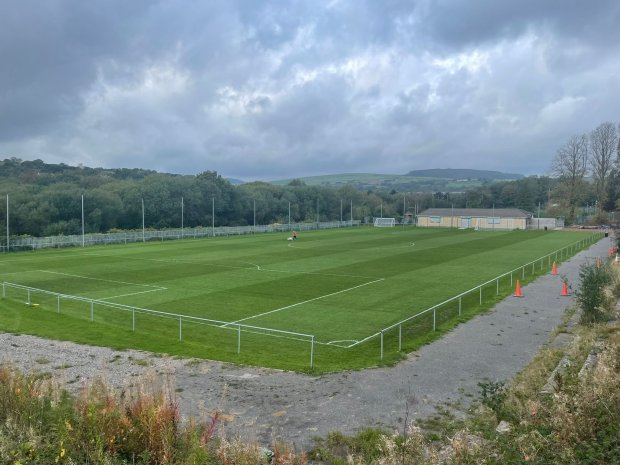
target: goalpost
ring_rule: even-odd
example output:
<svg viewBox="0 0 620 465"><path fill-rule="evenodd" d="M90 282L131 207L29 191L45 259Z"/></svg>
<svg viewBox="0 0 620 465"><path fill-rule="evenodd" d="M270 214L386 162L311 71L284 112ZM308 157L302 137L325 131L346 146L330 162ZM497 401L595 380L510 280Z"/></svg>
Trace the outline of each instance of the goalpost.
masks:
<svg viewBox="0 0 620 465"><path fill-rule="evenodd" d="M396 223L395 218L375 218L374 221L374 227L394 227Z"/></svg>

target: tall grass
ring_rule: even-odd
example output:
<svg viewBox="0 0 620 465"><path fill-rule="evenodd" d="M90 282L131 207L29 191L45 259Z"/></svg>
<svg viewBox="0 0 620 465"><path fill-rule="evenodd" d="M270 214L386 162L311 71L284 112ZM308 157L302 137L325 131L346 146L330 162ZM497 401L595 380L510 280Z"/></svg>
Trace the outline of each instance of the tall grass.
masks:
<svg viewBox="0 0 620 465"><path fill-rule="evenodd" d="M25 375L10 366L0 366L0 463L15 465L85 464L98 465L134 464L149 465L196 465L200 464L243 465L265 465L271 460L271 465L302 465L306 463L305 455L296 453L289 447L276 444L271 456L255 443L244 443L237 439L229 440L220 434L217 414L211 421L202 422L192 419L181 423L177 404L168 388L148 379L135 389L116 393L100 380L83 385L77 398L70 396L52 380L33 375Z"/></svg>

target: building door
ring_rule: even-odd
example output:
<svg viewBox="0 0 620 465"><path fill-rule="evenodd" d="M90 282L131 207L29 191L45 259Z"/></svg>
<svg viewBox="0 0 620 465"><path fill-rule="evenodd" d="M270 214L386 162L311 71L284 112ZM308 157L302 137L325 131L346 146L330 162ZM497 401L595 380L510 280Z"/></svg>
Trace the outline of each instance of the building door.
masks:
<svg viewBox="0 0 620 465"><path fill-rule="evenodd" d="M463 229L470 228L471 226L471 217L461 217L461 222L460 227Z"/></svg>

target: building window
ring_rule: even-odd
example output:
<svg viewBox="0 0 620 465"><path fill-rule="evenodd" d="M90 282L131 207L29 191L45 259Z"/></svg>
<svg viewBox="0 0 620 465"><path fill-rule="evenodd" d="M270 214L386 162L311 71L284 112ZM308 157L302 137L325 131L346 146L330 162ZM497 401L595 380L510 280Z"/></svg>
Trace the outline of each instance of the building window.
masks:
<svg viewBox="0 0 620 465"><path fill-rule="evenodd" d="M488 224L500 224L501 222L501 218L499 217L488 217L487 220Z"/></svg>
<svg viewBox="0 0 620 465"><path fill-rule="evenodd" d="M430 223L440 223L441 221L441 216L430 216L429 219L430 219Z"/></svg>

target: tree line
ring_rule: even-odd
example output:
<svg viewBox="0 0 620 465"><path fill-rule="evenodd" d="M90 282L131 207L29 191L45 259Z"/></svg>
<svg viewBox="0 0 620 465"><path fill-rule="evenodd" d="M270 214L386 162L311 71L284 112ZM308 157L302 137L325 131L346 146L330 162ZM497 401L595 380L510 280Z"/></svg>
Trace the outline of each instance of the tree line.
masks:
<svg viewBox="0 0 620 465"><path fill-rule="evenodd" d="M585 205L592 205L599 222L608 222L605 212L619 209L620 185L620 128L612 123L603 123L589 133L574 136L558 149L551 166L551 176L532 176L512 181L486 182L480 187L464 192L407 192L372 190L358 190L349 185L336 188L306 185L297 179L283 186L260 182L234 185L214 171L207 170L197 175L175 175L140 169L107 169L44 163L40 160L28 161L13 158L0 161L0 193L9 196L11 234L39 236L79 234L82 229L82 197L84 201L84 223L86 233L138 229L142 228L142 207L144 203L145 227L157 229L204 226L238 226L289 222L301 222L353 220L369 221L378 216L401 218L405 212L413 214L431 207L454 208L520 208L541 216L564 217L570 223L579 218ZM1 222L6 224L6 204L0 201Z"/></svg>
<svg viewBox="0 0 620 465"><path fill-rule="evenodd" d="M568 221L574 220L578 207L588 200L594 203L595 211L599 221L605 221L607 212L619 209L620 183L620 126L610 122L604 122L588 133L573 135L558 149L552 163L552 172L558 180L555 196L559 205L565 209Z"/></svg>

